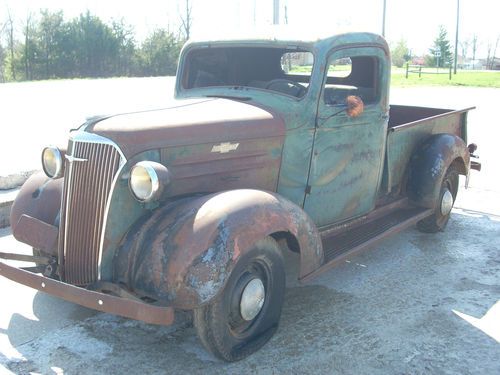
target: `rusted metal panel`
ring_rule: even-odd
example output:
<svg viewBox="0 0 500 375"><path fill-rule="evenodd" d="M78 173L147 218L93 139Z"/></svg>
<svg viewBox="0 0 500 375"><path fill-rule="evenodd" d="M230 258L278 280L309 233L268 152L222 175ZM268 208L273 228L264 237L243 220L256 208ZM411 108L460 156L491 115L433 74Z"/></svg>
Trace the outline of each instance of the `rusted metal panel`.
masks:
<svg viewBox="0 0 500 375"><path fill-rule="evenodd" d="M59 217L61 197L63 184L63 178L54 180L48 178L43 172L39 172L32 175L24 184L16 197L11 210L10 220L12 230L16 239L23 242L22 239L16 237L17 226L22 215L26 215L32 217L50 225L59 226Z"/></svg>
<svg viewBox="0 0 500 375"><path fill-rule="evenodd" d="M291 202L273 193L245 189L219 193L195 199L191 198L172 203L154 212L150 218L132 228L122 248L116 256L115 282L122 282L138 293L168 301L176 308L191 309L209 301L221 290L238 258L252 247L257 240L275 232L288 232L295 236L300 246L301 262L300 275L304 276L318 268L324 262L320 238L315 226L305 213Z"/></svg>
<svg viewBox="0 0 500 375"><path fill-rule="evenodd" d="M408 188L407 188L410 199L420 206L430 208L434 208L438 200L441 187L441 182L448 168L454 161L458 161L458 165L459 169L464 175L468 175L470 162L470 156L469 151L465 143L460 137L450 134L435 134L427 139L418 149L413 155L409 167Z"/></svg>
<svg viewBox="0 0 500 375"><path fill-rule="evenodd" d="M40 177L24 186L13 211L13 222L22 226L17 231L19 238L27 234L29 225L18 220L26 214L49 225L51 234L59 226L59 265L62 279L78 285L94 284L130 299L123 299L70 286L7 269L7 273L29 285L49 287L51 293L90 307L151 322L167 324L173 320L173 308L192 309L210 301L223 287L237 260L261 238L273 234L282 239L284 233L295 238L300 248L300 277L305 278L324 264L325 256L316 226L366 218L374 207L385 162L384 197L402 182L411 155L417 144L431 134L450 133L466 138L466 111L448 113L444 110L394 107L391 123L387 126L390 69L388 48L384 38L368 33L339 35L322 41L292 44L314 53L315 61L306 95L300 98L248 87L211 87L183 91L181 87L186 51L201 44L188 45L182 53L176 91L178 102L173 108L104 117L87 121L80 131L102 135L101 141L114 140L116 146L70 143L68 156L87 159L86 165L68 166L62 210L67 214L59 224L58 214L63 178L55 181ZM377 100L366 104L364 113L355 119L340 113L337 108L326 108L322 94L330 55L378 57ZM144 159L161 163L168 168L172 179L158 201L146 203L135 200L128 185L131 167ZM166 303L168 307L149 306L137 300L138 295ZM426 197L442 168L424 186L413 183ZM289 46L285 40L261 41L269 46ZM444 142L432 147L461 150L460 141L449 147ZM428 172L428 159L423 159L415 170ZM127 285L131 290L123 291L116 283ZM385 139L388 128L389 132L387 153ZM219 96L227 99L212 99L207 96ZM468 157L459 154L468 166ZM118 166L120 154L124 164Z"/></svg>
<svg viewBox="0 0 500 375"><path fill-rule="evenodd" d="M146 322L151 324L168 325L172 324L174 320L174 311L172 307L166 306L159 306L148 304L132 299L126 299L77 287L10 266L0 262L0 275L12 280L63 299L92 309Z"/></svg>
<svg viewBox="0 0 500 375"><path fill-rule="evenodd" d="M172 147L159 150L141 153L128 160L126 164L121 171L111 196L106 226L103 237L103 252L100 266L101 276L104 280L111 280L113 257L119 243L132 224L143 215L149 215L151 210L173 198L182 195L202 193L207 194L219 191L243 188L250 188L275 191L277 187L283 141L282 137L263 138L235 140L231 143L239 145L229 152L211 152L215 147L220 146L223 142ZM143 159L163 163L168 168L171 175L171 180L159 202L148 204L140 203L132 196L128 184L128 177L131 167Z"/></svg>
<svg viewBox="0 0 500 375"><path fill-rule="evenodd" d="M230 143L221 142L179 147L166 148L161 150L161 162L170 170L173 182L168 190L166 196L172 197L177 195L204 192L210 193L222 190L228 190L240 188L252 188L275 191L277 187L278 175L281 162L281 153L283 145L283 137L262 137L246 140L235 139ZM224 145L234 148L229 151L221 152L216 150Z"/></svg>
<svg viewBox="0 0 500 375"><path fill-rule="evenodd" d="M393 212L393 217L387 213L378 218L383 223L377 223L376 220L364 220L348 230L334 232L333 235L327 235L323 237L323 244L327 257L323 266L313 273L301 279L301 282L307 282L313 279L322 273L344 262L349 258L354 256L373 247L385 239L414 225L420 220L434 213L432 209L417 208L413 207Z"/></svg>
<svg viewBox="0 0 500 375"><path fill-rule="evenodd" d="M397 121L391 120L392 124L395 125L404 120L406 111L408 117L405 117L412 122L395 126L389 130L387 140L387 172L386 186L383 190L384 192L397 191L404 182L405 176L407 176L410 159L424 141L434 134L452 134L462 138L463 118L463 110L455 111L414 107L396 106L395 108ZM422 117L430 114L435 116L428 118ZM392 106L390 116L392 119Z"/></svg>
<svg viewBox="0 0 500 375"><path fill-rule="evenodd" d="M389 69L383 50L377 47L358 47L334 52L329 58L329 62L343 58L369 56L378 57L374 78L378 83L376 97L365 103L365 111L358 117L352 117L335 105L330 105L325 96L321 95L318 109L318 127L316 131L309 175L310 192L305 197L304 209L319 227L365 214L375 207L380 180L382 175L385 147L388 79ZM349 96L346 92L344 99Z"/></svg>
<svg viewBox="0 0 500 375"><path fill-rule="evenodd" d="M75 285L87 285L98 280L98 263L100 255L100 242L105 220L105 209L112 186L112 182L119 167L120 156L118 152L113 146L95 143L73 142L72 146L68 151L69 156L82 160L70 163L68 159L66 168L67 174L66 181L67 187L63 205L65 210L62 216L64 223L64 233L61 233L61 240L60 245L63 249L64 255L64 280Z"/></svg>
<svg viewBox="0 0 500 375"><path fill-rule="evenodd" d="M182 100L177 107L161 110L150 111L114 116L97 123L87 130L111 139L118 144L127 158L146 150L182 146L212 143L231 142L248 139L258 139L272 137L284 137L285 127L283 120L273 113L253 105L232 100L222 99L203 100L195 104L182 106Z"/></svg>
<svg viewBox="0 0 500 375"><path fill-rule="evenodd" d="M13 231L14 237L19 241L28 244L34 248L40 250L45 253L57 256L58 227L49 224L33 217L23 214L19 220Z"/></svg>

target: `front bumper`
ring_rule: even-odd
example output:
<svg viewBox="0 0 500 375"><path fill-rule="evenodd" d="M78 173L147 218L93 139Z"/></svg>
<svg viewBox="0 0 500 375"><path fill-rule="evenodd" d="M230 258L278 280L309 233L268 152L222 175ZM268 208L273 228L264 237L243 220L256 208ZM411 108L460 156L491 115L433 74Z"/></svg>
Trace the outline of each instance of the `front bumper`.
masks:
<svg viewBox="0 0 500 375"><path fill-rule="evenodd" d="M19 283L50 294L63 299L92 309L146 322L151 324L168 325L172 324L174 320L174 308L167 306L158 306L131 299L111 295L81 288L52 279L34 273L26 270L10 266L0 261L0 275Z"/></svg>

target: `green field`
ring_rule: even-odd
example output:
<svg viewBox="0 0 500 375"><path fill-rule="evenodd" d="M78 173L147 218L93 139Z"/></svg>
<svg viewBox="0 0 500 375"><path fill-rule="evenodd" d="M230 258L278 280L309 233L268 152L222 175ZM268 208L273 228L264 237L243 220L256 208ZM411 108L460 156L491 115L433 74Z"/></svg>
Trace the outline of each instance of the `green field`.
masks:
<svg viewBox="0 0 500 375"><path fill-rule="evenodd" d="M391 82L392 86L401 87L428 86L459 86L482 87L491 87L500 88L500 71L464 71L458 70L456 75L453 74L450 81L448 71L441 69L440 71L447 74L425 74L424 72L435 72L435 69L424 69L420 79L417 73L409 73L408 80L405 76L405 69L393 68L392 73Z"/></svg>
<svg viewBox="0 0 500 375"><path fill-rule="evenodd" d="M391 85L395 87L435 86L457 86L480 87L489 87L500 88L500 71L468 71L458 70L456 75L452 74L452 80L449 79L449 71L446 69L440 69L441 74L435 74L436 68L423 68L422 75L419 79L418 73L409 73L408 78L405 78L406 69L393 67L391 75ZM293 68L290 74L305 74L310 73L312 66L298 66ZM336 70L342 70L344 66L337 66ZM346 65L345 69L349 68Z"/></svg>

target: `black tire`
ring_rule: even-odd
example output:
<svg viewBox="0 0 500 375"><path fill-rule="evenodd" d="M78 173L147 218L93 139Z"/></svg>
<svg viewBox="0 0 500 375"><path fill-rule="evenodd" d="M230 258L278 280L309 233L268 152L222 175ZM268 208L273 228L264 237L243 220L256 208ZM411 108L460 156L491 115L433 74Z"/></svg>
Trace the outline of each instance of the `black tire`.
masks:
<svg viewBox="0 0 500 375"><path fill-rule="evenodd" d="M229 362L241 360L261 348L274 334L277 330L281 314L285 288L285 273L283 257L278 245L274 239L268 237L257 242L253 248L239 259L231 274L225 287L218 296L208 304L199 308L194 311L194 323L201 341L207 350L219 358ZM241 297L244 289L253 278L259 278L264 286L265 294L264 302L258 314L250 321L244 320L241 314L240 305Z"/></svg>
<svg viewBox="0 0 500 375"><path fill-rule="evenodd" d="M422 232L427 233L436 233L444 230L450 218L451 211L444 216L441 211L441 203L443 199L443 196L448 189L451 193L453 198L453 205L457 197L459 180L459 172L457 167L452 164L446 172L442 181L439 197L433 214L417 223L417 229Z"/></svg>

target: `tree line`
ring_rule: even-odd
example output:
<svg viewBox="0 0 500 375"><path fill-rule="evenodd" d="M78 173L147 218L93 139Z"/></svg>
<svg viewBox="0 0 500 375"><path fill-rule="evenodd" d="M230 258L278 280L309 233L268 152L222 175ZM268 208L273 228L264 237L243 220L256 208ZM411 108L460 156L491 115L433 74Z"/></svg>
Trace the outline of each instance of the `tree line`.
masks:
<svg viewBox="0 0 500 375"><path fill-rule="evenodd" d="M428 49L428 53L424 57L424 65L428 67L448 67L452 65L454 60L454 54L452 50L452 44L449 39L447 30L441 25L431 47ZM477 60L477 54L480 44L478 37L475 33L471 38L463 38L459 43L458 56L462 58L462 63L470 57L473 63ZM401 39L395 44L391 48L392 61L395 66L400 67L412 60L412 53L405 40ZM485 61L485 69L493 69L497 51L500 41L500 33L495 42L487 41L487 55Z"/></svg>
<svg viewBox="0 0 500 375"><path fill-rule="evenodd" d="M134 28L121 20L114 20L108 23L87 11L72 19L66 20L62 11L53 12L42 9L38 14L29 14L21 24L16 24L10 14L5 22L0 25L0 82L62 78L89 78L120 76L159 76L175 74L180 50L186 39L184 35L172 33L167 27L153 30L142 43L137 42ZM184 28L189 27L189 22Z"/></svg>

